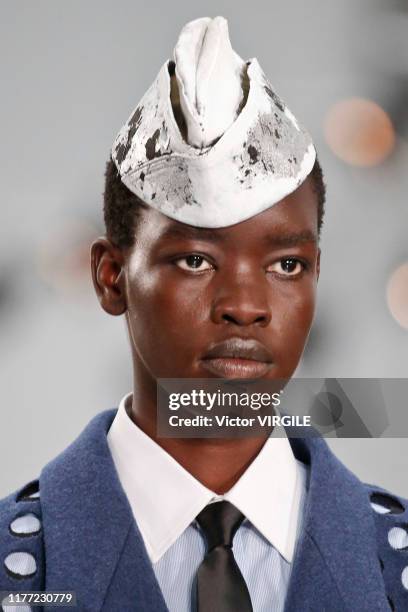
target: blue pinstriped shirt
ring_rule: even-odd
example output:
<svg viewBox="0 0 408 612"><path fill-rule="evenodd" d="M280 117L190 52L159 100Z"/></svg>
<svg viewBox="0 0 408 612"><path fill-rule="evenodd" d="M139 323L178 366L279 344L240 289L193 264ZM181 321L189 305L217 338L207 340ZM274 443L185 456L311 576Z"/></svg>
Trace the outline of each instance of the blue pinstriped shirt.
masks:
<svg viewBox="0 0 408 612"><path fill-rule="evenodd" d="M283 612L292 566L249 521L245 520L236 533L233 543L233 552L237 563L248 587L254 612ZM196 612L196 585L195 578L197 570L205 555L205 541L198 524L194 521L181 535L153 567L158 581L170 612ZM301 509L297 526L297 541L302 527L303 511L305 503L307 474L306 467L302 465L304 485L302 489Z"/></svg>

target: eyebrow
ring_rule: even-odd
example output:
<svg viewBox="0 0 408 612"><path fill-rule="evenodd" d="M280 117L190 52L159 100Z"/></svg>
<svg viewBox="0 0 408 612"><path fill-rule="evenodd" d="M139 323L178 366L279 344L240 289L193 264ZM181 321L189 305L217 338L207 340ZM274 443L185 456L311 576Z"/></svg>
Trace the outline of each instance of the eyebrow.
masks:
<svg viewBox="0 0 408 612"><path fill-rule="evenodd" d="M222 233L216 230L208 228L200 228L193 226L171 226L162 234L161 239L185 239L202 240L214 242L221 242L225 237ZM317 243L317 236L311 230L303 230L305 231L294 233L285 233L281 232L274 234L269 234L264 237L264 242L275 247L291 247L306 243Z"/></svg>
<svg viewBox="0 0 408 612"><path fill-rule="evenodd" d="M204 240L208 241L217 242L222 239L222 235L218 232L208 228L199 228L192 226L185 226L181 227L175 226L170 227L162 234L161 239L187 239Z"/></svg>
<svg viewBox="0 0 408 612"><path fill-rule="evenodd" d="M274 246L279 247L293 247L305 243L317 243L317 237L315 233L309 230L305 230L297 233L288 233L270 234L265 237L264 241Z"/></svg>

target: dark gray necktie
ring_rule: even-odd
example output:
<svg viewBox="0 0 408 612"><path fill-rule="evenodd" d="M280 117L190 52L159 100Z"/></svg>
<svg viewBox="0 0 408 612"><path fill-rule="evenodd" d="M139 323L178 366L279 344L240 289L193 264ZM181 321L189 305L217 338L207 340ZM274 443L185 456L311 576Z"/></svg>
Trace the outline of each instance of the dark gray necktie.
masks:
<svg viewBox="0 0 408 612"><path fill-rule="evenodd" d="M207 544L207 551L204 559L198 569L197 576L197 612L252 612L252 604L247 586L233 555L232 546L234 535L245 517L237 508L227 501L213 503L206 506L196 519L205 536Z"/></svg>

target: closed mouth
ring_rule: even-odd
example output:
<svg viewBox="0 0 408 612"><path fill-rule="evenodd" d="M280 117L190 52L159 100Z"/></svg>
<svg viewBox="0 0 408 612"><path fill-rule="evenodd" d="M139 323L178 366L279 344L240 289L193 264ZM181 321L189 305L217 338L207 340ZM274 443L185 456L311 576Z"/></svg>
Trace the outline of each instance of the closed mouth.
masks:
<svg viewBox="0 0 408 612"><path fill-rule="evenodd" d="M258 341L254 339L248 339L237 337L233 337L213 345L205 354L203 358L205 360L220 359L226 359L252 361L266 363L272 363L272 356L268 350Z"/></svg>
<svg viewBox="0 0 408 612"><path fill-rule="evenodd" d="M254 339L247 339L234 337L213 345L205 354L201 362L205 370L216 377L241 379L259 378L265 375L271 368L273 364L272 355L261 343Z"/></svg>

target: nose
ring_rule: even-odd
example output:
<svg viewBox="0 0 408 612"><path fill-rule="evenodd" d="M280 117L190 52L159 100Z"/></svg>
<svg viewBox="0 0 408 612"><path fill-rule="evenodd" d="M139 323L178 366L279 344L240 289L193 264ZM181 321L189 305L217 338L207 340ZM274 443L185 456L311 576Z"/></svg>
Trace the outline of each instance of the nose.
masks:
<svg viewBox="0 0 408 612"><path fill-rule="evenodd" d="M211 317L214 323L221 324L229 323L239 326L250 326L255 325L261 327L265 327L271 322L271 312L267 294L266 279L258 279L257 283L254 277L250 279L246 279L241 278L235 282L229 276L229 281L222 284L213 302Z"/></svg>

